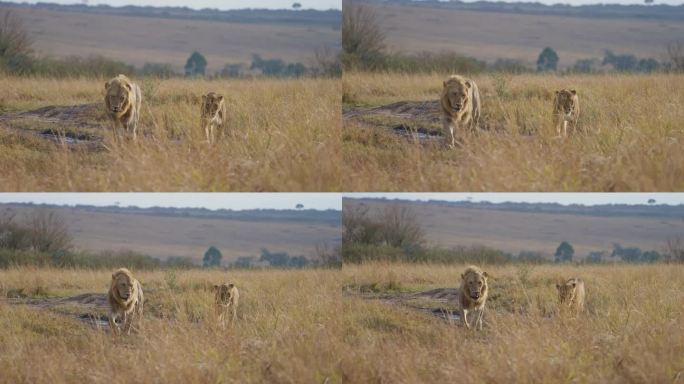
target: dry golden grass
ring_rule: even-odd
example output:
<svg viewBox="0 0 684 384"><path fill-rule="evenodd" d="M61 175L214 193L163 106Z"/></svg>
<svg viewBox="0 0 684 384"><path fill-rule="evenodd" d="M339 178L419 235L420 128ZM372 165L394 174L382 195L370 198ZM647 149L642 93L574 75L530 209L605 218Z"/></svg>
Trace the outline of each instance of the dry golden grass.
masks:
<svg viewBox="0 0 684 384"><path fill-rule="evenodd" d="M344 373L348 382L381 382L404 383L431 382L489 382L500 383L523 382L585 382L589 383L648 382L680 382L684 373L684 310L683 303L684 266L612 266L590 267L556 266L483 267L490 275L490 294L482 332L474 332L413 309L386 301L357 299L353 311L343 314L349 324L346 330L348 343L354 346L355 366ZM464 266L373 265L344 266L345 281L356 286L374 285L390 295L397 291L419 291L440 287L457 287ZM558 279L577 275L585 281L587 293L587 312L577 318L558 316L555 284Z"/></svg>
<svg viewBox="0 0 684 384"><path fill-rule="evenodd" d="M669 191L684 190L684 124L684 75L653 75L583 75L562 76L548 75L483 75L474 77L480 87L483 103L483 123L491 130L467 137L462 149L450 150L438 144L418 144L398 136L381 127L408 123L400 117L381 117L346 120L343 131L344 191ZM399 101L438 100L445 74L420 75L346 73L343 79L344 109L379 106ZM579 92L581 109L580 126L585 130L566 139L557 139L552 120L553 91L562 88L574 88ZM439 129L441 124L434 122L426 128Z"/></svg>
<svg viewBox="0 0 684 384"><path fill-rule="evenodd" d="M338 346L341 340L339 315L350 310L341 298L339 271L309 271L255 271L223 272L190 271L134 273L143 285L145 292L145 318L140 332L129 337L117 337L70 316L31 306L9 304L0 299L0 382L63 383L81 382L106 383L113 381L134 383L141 382L187 383L191 382L242 383L259 382L304 383L340 382ZM30 294L67 296L87 292L106 294L111 271L35 269L0 270L0 282L4 297L9 290L23 288ZM219 328L214 317L212 284L225 281L233 282L241 289L237 323L225 330ZM77 313L74 309L58 308Z"/></svg>
<svg viewBox="0 0 684 384"><path fill-rule="evenodd" d="M491 291L483 332L474 332L394 301L364 298L354 287L373 287L386 297L440 287L456 287L463 266L369 264L360 266L345 266L342 271L159 271L135 273L145 287L145 317L142 330L132 337L115 337L74 318L79 308L46 309L0 301L0 369L2 382L62 383L76 382L162 382L276 382L283 383L386 382L397 383L446 382L678 382L684 373L684 314L683 267L659 265L641 266L504 266L483 268L490 274ZM70 296L81 293L106 293L111 271L36 269L0 270L0 293L3 297L20 288L33 297ZM242 292L236 325L222 332L213 319L211 284L222 281L235 282ZM587 283L587 313L577 318L559 318L554 282L568 276L578 276Z"/></svg>
<svg viewBox="0 0 684 384"><path fill-rule="evenodd" d="M159 81L134 79L141 85L144 97L140 130L144 135L136 142L118 139L112 132L102 109L72 124L57 124L47 120L23 119L0 122L0 185L6 191L340 191L341 128L340 109L340 80L330 79L275 80L271 79L216 81L175 79ZM0 75L0 113L26 111L47 106L63 106L103 103L104 79L81 79L69 80L17 78ZM210 91L222 92L227 98L229 136L212 146L206 143L203 130L199 127L199 106L201 95ZM90 148L70 148L53 144L33 135L26 135L25 131L53 129L66 134L89 135L102 140L106 150L97 151ZM81 122L95 124L95 128L82 126Z"/></svg>

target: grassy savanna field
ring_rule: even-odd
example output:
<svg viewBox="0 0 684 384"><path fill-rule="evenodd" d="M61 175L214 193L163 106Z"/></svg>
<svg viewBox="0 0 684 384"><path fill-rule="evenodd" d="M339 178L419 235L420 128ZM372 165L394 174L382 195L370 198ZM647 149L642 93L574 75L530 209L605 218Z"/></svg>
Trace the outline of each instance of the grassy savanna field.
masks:
<svg viewBox="0 0 684 384"><path fill-rule="evenodd" d="M684 281L684 267L667 265L631 266L482 266L489 274L490 289L482 332L475 332L416 308L435 309L449 305L422 300L398 300L402 296L435 288L458 287L464 266L380 264L343 267L344 279L355 303L350 311L343 314L346 321L347 344L352 347L357 363L345 376L349 382L395 382L399 383L432 382L588 382L596 383L625 382L680 382L684 373L684 309L681 304L684 299L684 292L679 288ZM585 280L587 295L587 312L576 318L559 316L555 283L572 275Z"/></svg>
<svg viewBox="0 0 684 384"><path fill-rule="evenodd" d="M345 322L339 317L352 308L342 297L339 270L207 272L196 270L190 271L133 272L143 285L146 299L144 320L140 331L129 336L118 337L77 318L85 313L104 314L106 309L83 311L83 307L64 305L47 307L9 304L4 298L0 300L0 382L62 383L83 382L157 382L172 383L205 382L238 383L257 382L307 383L340 382L344 365L352 368L353 356L342 353ZM0 284L3 298L11 291L21 289L31 297L67 297L85 293L106 294L112 271L99 270L11 269L0 272ZM236 324L223 330L216 326L211 286L224 281L233 282L240 290L240 303Z"/></svg>
<svg viewBox="0 0 684 384"><path fill-rule="evenodd" d="M108 270L72 270L16 268L0 271L1 296L0 305L0 381L44 383L85 382L269 382L296 383L347 382L353 383L378 382L408 383L454 381L471 382L678 382L684 369L684 337L681 332L684 323L682 267L669 265L580 267L570 266L483 266L490 276L490 296L483 332L473 332L418 308L445 307L443 303L402 299L414 292L458 285L463 266L383 264L347 265L340 271L155 271L135 273L146 291L145 315L140 332L118 338L78 317L106 313L105 309L66 304L57 299L88 293L104 295L112 272ZM241 291L237 323L223 331L214 325L210 285L222 281L235 282ZM554 285L561 277L578 276L587 282L587 312L577 318L559 318ZM29 297L15 299L19 292Z"/></svg>
<svg viewBox="0 0 684 384"><path fill-rule="evenodd" d="M0 76L0 167L4 170L0 182L5 191L277 191L328 191L340 189L340 81L333 79L300 79L286 80L264 79L219 81L174 79L168 80L132 79L142 87L143 100L138 142L120 140L113 132L104 110L104 79L55 79ZM211 91L225 94L228 114L227 136L214 145L208 145L199 121L200 96ZM46 134L78 139L78 143L56 144L45 138ZM26 112L51 107L37 112Z"/></svg>
<svg viewBox="0 0 684 384"><path fill-rule="evenodd" d="M374 74L346 72L343 79L343 109L346 115L343 132L344 184L347 191L668 191L684 190L684 153L681 149L684 138L684 76L671 74L643 75L480 75L472 77L480 87L482 106L481 130L464 138L463 147L454 150L446 148L437 139L419 143L393 133L391 128L405 127L436 132L441 129L438 109L416 114L376 113L368 109L404 101L420 103L439 100L443 81L449 74ZM557 138L552 113L554 91L562 88L577 89L581 105L580 131L564 139Z"/></svg>

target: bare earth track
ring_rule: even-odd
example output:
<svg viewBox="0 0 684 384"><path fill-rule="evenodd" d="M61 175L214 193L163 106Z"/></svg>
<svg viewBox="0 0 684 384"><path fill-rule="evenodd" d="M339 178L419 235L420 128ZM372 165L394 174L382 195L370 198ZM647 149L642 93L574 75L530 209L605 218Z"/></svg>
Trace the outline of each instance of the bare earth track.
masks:
<svg viewBox="0 0 684 384"><path fill-rule="evenodd" d="M0 129L6 129L12 132L36 136L63 145L91 150L103 149L102 143L103 139L101 135L107 124L103 120L102 105L97 103L71 106L48 106L29 111L4 113L0 115Z"/></svg>

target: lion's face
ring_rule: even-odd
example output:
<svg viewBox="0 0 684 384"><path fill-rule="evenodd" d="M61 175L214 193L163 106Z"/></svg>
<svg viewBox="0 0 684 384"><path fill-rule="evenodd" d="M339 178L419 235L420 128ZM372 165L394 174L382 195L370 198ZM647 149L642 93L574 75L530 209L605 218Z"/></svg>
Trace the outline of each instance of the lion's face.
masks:
<svg viewBox="0 0 684 384"><path fill-rule="evenodd" d="M114 288L117 292L118 296L124 300L128 300L132 296L134 292L134 287L133 282L130 277L124 274L119 274L114 277Z"/></svg>
<svg viewBox="0 0 684 384"><path fill-rule="evenodd" d="M125 86L118 84L112 84L108 83L106 86L107 92L106 96L111 113L119 113L123 111L128 104L129 95L129 91Z"/></svg>
<svg viewBox="0 0 684 384"><path fill-rule="evenodd" d="M577 284L575 280L571 280L564 283L556 285L558 291L558 295L560 304L566 304L570 305L575 299L577 290Z"/></svg>
<svg viewBox="0 0 684 384"><path fill-rule="evenodd" d="M471 271L462 276L463 284L463 288L466 295L471 299L475 301L478 301L485 296L487 289L487 278L488 276L486 272L478 273Z"/></svg>
<svg viewBox="0 0 684 384"><path fill-rule="evenodd" d="M556 91L556 96L559 110L564 113L566 117L571 117L575 109L576 102L577 96L575 90L565 90Z"/></svg>
<svg viewBox="0 0 684 384"><path fill-rule="evenodd" d="M204 95L202 96L203 102L203 116L215 116L221 107L224 100L224 96L211 93L212 94Z"/></svg>
<svg viewBox="0 0 684 384"><path fill-rule="evenodd" d="M231 296L231 291L234 285L232 284L223 284L219 285L214 285L215 299L216 303L226 303L230 302Z"/></svg>
<svg viewBox="0 0 684 384"><path fill-rule="evenodd" d="M458 112L464 109L468 102L468 93L472 85L468 80L464 82L452 80L445 82L444 86L446 89L446 95L449 105L453 111Z"/></svg>

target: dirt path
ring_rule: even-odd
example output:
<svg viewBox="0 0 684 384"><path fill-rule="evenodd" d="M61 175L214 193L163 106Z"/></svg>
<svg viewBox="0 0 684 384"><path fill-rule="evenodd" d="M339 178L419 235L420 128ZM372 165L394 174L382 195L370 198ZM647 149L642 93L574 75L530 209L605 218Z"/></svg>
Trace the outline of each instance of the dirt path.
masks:
<svg viewBox="0 0 684 384"><path fill-rule="evenodd" d="M439 101L424 101L418 102L406 101L402 101L391 104L372 108L353 108L342 114L345 121L354 121L362 125L386 129L399 135L416 140L430 142L442 139L441 124L441 113L439 107Z"/></svg>
<svg viewBox="0 0 684 384"><path fill-rule="evenodd" d="M432 290L415 293L402 293L398 292L386 293L373 293L347 292L351 295L358 296L364 299L371 300L379 300L387 304L400 306L436 317L449 322L457 322L461 319L458 309L458 288L438 288Z"/></svg>
<svg viewBox="0 0 684 384"><path fill-rule="evenodd" d="M107 125L103 120L104 114L100 103L71 106L49 106L30 111L6 113L0 115L0 128L16 133L30 135L54 142L60 145L65 145L72 148L83 148L89 150L102 150L102 134Z"/></svg>
<svg viewBox="0 0 684 384"><path fill-rule="evenodd" d="M105 314L109 307L106 294L88 293L84 293L73 297L55 298L13 298L7 299L7 303L15 305L24 305L39 310L48 311L63 316L82 321L95 328L107 331L109 330L108 318Z"/></svg>

